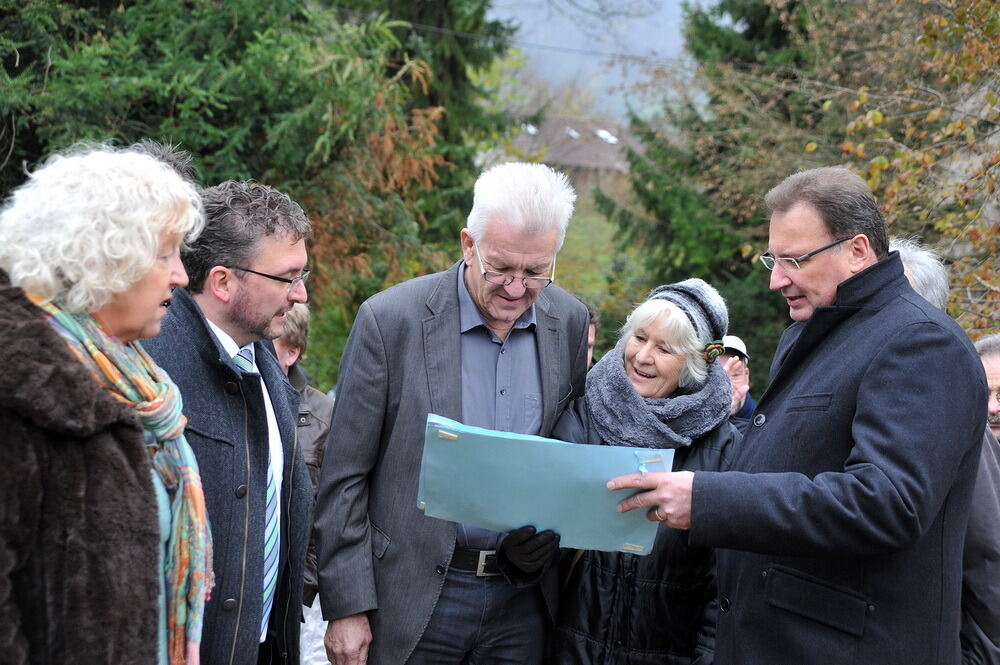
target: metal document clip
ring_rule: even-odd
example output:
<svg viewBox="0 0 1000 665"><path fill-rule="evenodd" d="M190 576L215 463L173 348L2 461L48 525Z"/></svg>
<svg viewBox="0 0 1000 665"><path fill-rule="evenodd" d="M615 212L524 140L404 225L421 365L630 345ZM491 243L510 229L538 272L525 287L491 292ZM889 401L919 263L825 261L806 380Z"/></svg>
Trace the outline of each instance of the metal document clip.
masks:
<svg viewBox="0 0 1000 665"><path fill-rule="evenodd" d="M437 437L448 440L456 441L459 439L459 435L449 431L438 429L437 432Z"/></svg>

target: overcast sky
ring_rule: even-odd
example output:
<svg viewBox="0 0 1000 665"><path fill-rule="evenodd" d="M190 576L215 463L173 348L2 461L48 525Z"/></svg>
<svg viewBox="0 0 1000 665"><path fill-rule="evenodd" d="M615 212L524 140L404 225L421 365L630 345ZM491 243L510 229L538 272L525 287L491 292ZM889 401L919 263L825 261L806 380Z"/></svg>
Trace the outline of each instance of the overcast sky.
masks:
<svg viewBox="0 0 1000 665"><path fill-rule="evenodd" d="M596 99L602 100L606 112L622 115L630 98L636 104L635 95L627 91L630 85L641 79L641 64L612 64L609 53L664 59L676 59L682 55L681 18L681 4L679 0L656 0L645 2L654 9L645 17L604 21L578 13L570 17L565 3L560 3L563 12L555 10L548 0L494 0L490 17L510 19L521 26L514 44L527 58L531 69L550 82L557 84L572 84L590 87Z"/></svg>

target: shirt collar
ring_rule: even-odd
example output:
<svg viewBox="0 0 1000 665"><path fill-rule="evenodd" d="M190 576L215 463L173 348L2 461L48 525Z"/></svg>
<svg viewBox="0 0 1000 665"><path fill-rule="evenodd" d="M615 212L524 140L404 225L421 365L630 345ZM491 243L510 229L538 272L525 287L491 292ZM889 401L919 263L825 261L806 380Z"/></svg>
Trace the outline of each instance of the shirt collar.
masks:
<svg viewBox="0 0 1000 665"><path fill-rule="evenodd" d="M478 326L482 326L488 330L490 329L485 323L480 312L473 301L464 280L464 273L467 267L463 260L458 269L458 295L460 314L460 332L465 333ZM514 323L513 329L525 329L535 325L536 321L535 304L533 303Z"/></svg>
<svg viewBox="0 0 1000 665"><path fill-rule="evenodd" d="M231 336L210 320L206 318L206 321L222 345L224 349L230 357L234 356L242 349ZM253 342L243 347L248 349L253 363L256 367Z"/></svg>

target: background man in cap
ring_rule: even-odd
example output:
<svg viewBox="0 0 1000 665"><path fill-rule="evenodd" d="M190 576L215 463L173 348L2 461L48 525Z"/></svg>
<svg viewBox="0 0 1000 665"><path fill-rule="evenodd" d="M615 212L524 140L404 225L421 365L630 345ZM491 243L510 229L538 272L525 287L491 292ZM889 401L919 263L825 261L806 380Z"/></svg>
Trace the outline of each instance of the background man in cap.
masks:
<svg viewBox="0 0 1000 665"><path fill-rule="evenodd" d="M742 339L734 335L725 335L722 339L724 351L720 358L732 383L733 390L730 414L730 420L740 432L744 433L756 406L756 402L750 393L750 373L749 364L750 358L745 344Z"/></svg>
<svg viewBox="0 0 1000 665"><path fill-rule="evenodd" d="M670 527L689 529L690 544L718 548L719 619L716 643L717 662L788 664L952 665L960 661L959 628L963 544L985 422L987 389L983 369L968 338L953 320L915 293L906 280L898 253L889 253L886 224L866 183L844 167L797 172L769 192L764 201L770 213L769 249L761 258L771 271L771 288L785 297L792 320L777 349L770 382L728 472L634 474L610 480L609 489L642 488L649 490L624 500L619 509L656 509Z"/></svg>

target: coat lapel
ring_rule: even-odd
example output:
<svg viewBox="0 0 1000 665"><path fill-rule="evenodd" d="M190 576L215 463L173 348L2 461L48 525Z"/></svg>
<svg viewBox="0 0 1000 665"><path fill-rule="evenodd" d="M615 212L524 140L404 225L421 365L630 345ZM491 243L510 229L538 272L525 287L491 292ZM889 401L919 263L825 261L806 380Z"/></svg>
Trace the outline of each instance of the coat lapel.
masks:
<svg viewBox="0 0 1000 665"><path fill-rule="evenodd" d="M435 288L425 303L431 315L423 320L423 331L424 359L428 381L431 412L455 420L462 421L461 349L457 279L458 263L442 274Z"/></svg>
<svg viewBox="0 0 1000 665"><path fill-rule="evenodd" d="M561 334L558 317L550 314L547 299L543 293L536 303L536 343L541 377L543 416L540 434L546 436L554 426L558 403L566 396L559 394L560 376L561 371L560 362Z"/></svg>

